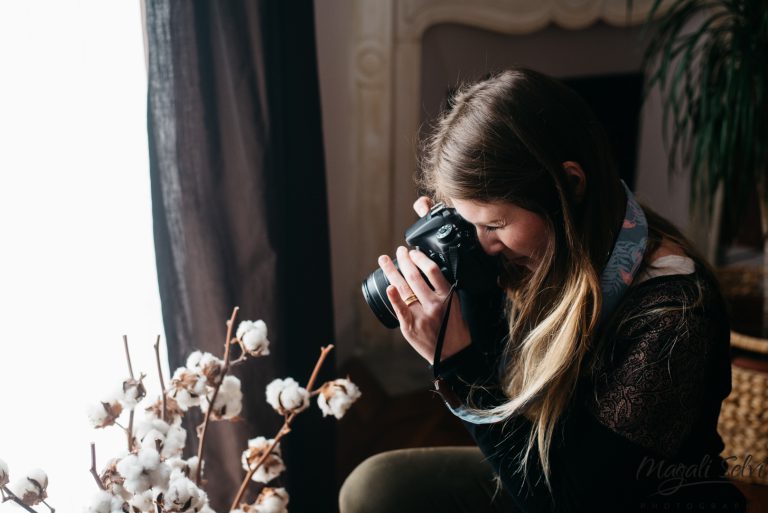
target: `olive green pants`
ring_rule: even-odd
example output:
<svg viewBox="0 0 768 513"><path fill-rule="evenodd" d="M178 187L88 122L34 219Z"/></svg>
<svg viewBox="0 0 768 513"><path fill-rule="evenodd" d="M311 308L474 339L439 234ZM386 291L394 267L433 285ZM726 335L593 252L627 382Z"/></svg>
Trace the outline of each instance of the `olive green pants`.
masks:
<svg viewBox="0 0 768 513"><path fill-rule="evenodd" d="M440 447L434 448L402 449L374 455L363 462L348 476L341 489L339 500L340 513L511 513L516 511L512 501L503 489L497 485L490 465L477 447Z"/></svg>

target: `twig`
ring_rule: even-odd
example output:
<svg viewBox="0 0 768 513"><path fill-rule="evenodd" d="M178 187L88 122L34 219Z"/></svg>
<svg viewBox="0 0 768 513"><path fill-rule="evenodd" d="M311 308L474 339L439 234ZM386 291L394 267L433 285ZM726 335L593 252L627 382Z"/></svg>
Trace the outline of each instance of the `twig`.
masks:
<svg viewBox="0 0 768 513"><path fill-rule="evenodd" d="M196 473L195 482L198 486L200 485L202 470L203 452L207 430L210 419L220 387L229 369L229 363L230 341L233 328L239 307L235 306L233 310L230 318L227 322L227 332L225 342L225 351L223 360L224 362L221 378L217 382L208 407L202 427L201 434L199 438L198 455L198 467Z"/></svg>
<svg viewBox="0 0 768 513"><path fill-rule="evenodd" d="M167 413L166 390L165 388L163 374L161 366L159 350L160 335L158 335L154 347L159 378L161 387L162 407L162 414L161 419L166 422Z"/></svg>
<svg viewBox="0 0 768 513"><path fill-rule="evenodd" d="M238 360L233 360L230 364L230 368L238 365L248 360L248 354L244 354L237 359Z"/></svg>
<svg viewBox="0 0 768 513"><path fill-rule="evenodd" d="M8 495L3 501L11 500L16 503L24 509L32 513L39 513L30 506L27 505L20 499L6 486L2 486L3 492Z"/></svg>
<svg viewBox="0 0 768 513"><path fill-rule="evenodd" d="M330 352L334 348L333 344L329 344L328 346L321 348L321 354L312 373L307 385L306 390L311 393L320 370L325 359Z"/></svg>
<svg viewBox="0 0 768 513"><path fill-rule="evenodd" d="M130 409L128 429L126 430L128 439L128 451L132 453L133 447L133 443L134 439L133 435L134 413L134 409Z"/></svg>
<svg viewBox="0 0 768 513"><path fill-rule="evenodd" d="M45 500L42 500L42 502L45 506L49 508L50 512L51 513L55 513L55 509L48 504Z"/></svg>
<svg viewBox="0 0 768 513"><path fill-rule="evenodd" d="M127 335L123 335L124 346L129 370L130 378L134 380L134 375L131 361L128 343L127 339Z"/></svg>
<svg viewBox="0 0 768 513"><path fill-rule="evenodd" d="M297 413L293 412L286 416L284 423L275 437L272 443L255 464L249 465L249 469L242 482L237 495L231 505L230 510L236 510L254 473L267 459L281 439L290 432L290 426ZM334 346L332 344L325 347L321 348L321 353L309 380L306 389L312 395L312 389L324 361Z"/></svg>
<svg viewBox="0 0 768 513"><path fill-rule="evenodd" d="M126 431L128 440L128 450L130 453L133 449L133 437L132 430L133 432L134 414L134 410L133 407L130 411L129 419L129 423L128 427ZM131 380L134 380L134 374L132 366L129 348L128 344L127 335L123 335L123 339L127 363Z"/></svg>
<svg viewBox="0 0 768 513"><path fill-rule="evenodd" d="M92 462L90 470L100 489L102 490L106 490L104 485L97 472L96 459L95 443L92 442L90 445L91 447L91 458Z"/></svg>

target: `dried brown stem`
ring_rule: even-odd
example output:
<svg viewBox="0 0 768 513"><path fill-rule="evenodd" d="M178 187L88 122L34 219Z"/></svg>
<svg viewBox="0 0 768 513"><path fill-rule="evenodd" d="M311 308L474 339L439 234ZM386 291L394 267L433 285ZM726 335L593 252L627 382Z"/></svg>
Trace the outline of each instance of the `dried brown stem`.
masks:
<svg viewBox="0 0 768 513"><path fill-rule="evenodd" d="M234 361L230 362L230 367L233 367L243 363L248 360L248 358L247 354L244 354L241 356L236 360L232 360Z"/></svg>
<svg viewBox="0 0 768 513"><path fill-rule="evenodd" d="M55 509L48 504L45 500L42 500L42 502L45 506L49 508L50 512L51 513L55 513Z"/></svg>
<svg viewBox="0 0 768 513"><path fill-rule="evenodd" d="M237 508L253 475L256 471L266 460L282 438L290 432L290 426L297 413L292 412L285 417L284 423L275 437L272 443L255 464L251 465L243 480L236 496L230 507L230 511ZM312 394L312 389L321 368L327 356L334 347L332 344L325 347L321 348L321 353L311 375L307 385L306 390Z"/></svg>
<svg viewBox="0 0 768 513"><path fill-rule="evenodd" d="M154 345L158 374L160 382L161 387L162 407L162 412L161 419L166 422L167 414L167 407L166 392L163 375L160 358L159 348L160 340L160 335L158 335L156 341Z"/></svg>
<svg viewBox="0 0 768 513"><path fill-rule="evenodd" d="M126 429L128 440L128 451L132 453L134 439L133 434L134 414L134 410L131 408L129 416L129 422L127 430Z"/></svg>
<svg viewBox="0 0 768 513"><path fill-rule="evenodd" d="M331 343L328 346L321 348L321 354L318 360L309 380L307 384L306 390L311 393L315 382L323 363L327 356L334 347Z"/></svg>
<svg viewBox="0 0 768 513"><path fill-rule="evenodd" d="M127 429L126 429L128 441L128 447L129 453L133 448L133 437L132 430L133 432L134 411L135 410L131 409L129 419L129 424ZM134 378L134 374L132 366L128 342L127 335L123 335L123 339L127 363L131 380L135 379Z"/></svg>
<svg viewBox="0 0 768 513"><path fill-rule="evenodd" d="M220 379L217 382L205 416L199 440L198 453L198 466L195 478L195 482L199 487L201 479L204 445L208 426L214 405L222 383L229 369L229 362L230 342L233 328L239 307L235 306L233 310L230 318L227 322L227 332L225 342L224 364Z"/></svg>
<svg viewBox="0 0 768 513"><path fill-rule="evenodd" d="M33 513L39 513L30 506L27 505L19 498L6 486L2 486L2 490L7 496L3 501L11 500L27 511Z"/></svg>
<svg viewBox="0 0 768 513"><path fill-rule="evenodd" d="M123 335L124 346L125 350L129 373L131 379L134 379L134 374L131 361L128 343L127 339L127 335Z"/></svg>
<svg viewBox="0 0 768 513"><path fill-rule="evenodd" d="M92 442L90 445L91 447L91 466L90 471L97 483L97 484L101 490L106 490L104 485L98 474L96 463L96 458L95 443Z"/></svg>

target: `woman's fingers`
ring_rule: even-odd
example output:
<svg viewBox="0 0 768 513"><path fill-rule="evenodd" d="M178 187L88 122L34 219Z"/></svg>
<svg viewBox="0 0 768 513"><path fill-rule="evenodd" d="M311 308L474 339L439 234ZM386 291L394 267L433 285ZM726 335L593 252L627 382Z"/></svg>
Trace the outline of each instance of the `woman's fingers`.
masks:
<svg viewBox="0 0 768 513"><path fill-rule="evenodd" d="M401 246L397 248L397 255L398 265L408 285L416 296L422 303L426 303L430 298L433 293L429 286L422 276L418 268L411 259L408 251L405 247Z"/></svg>
<svg viewBox="0 0 768 513"><path fill-rule="evenodd" d="M406 305L398 289L395 286L389 285L386 290L387 295L399 321L401 329L407 331L412 323L412 315L408 305Z"/></svg>
<svg viewBox="0 0 768 513"><path fill-rule="evenodd" d="M410 258L423 273L424 273L437 294L443 297L447 295L450 289L450 284L443 274L438 265L425 254L418 250L411 250L409 253Z"/></svg>
<svg viewBox="0 0 768 513"><path fill-rule="evenodd" d="M412 289L395 266L393 261L386 255L380 256L378 261L380 266L391 285L395 287L403 300L414 293ZM397 264L402 265L399 260Z"/></svg>
<svg viewBox="0 0 768 513"><path fill-rule="evenodd" d="M425 216L433 206L433 202L430 197L425 196L421 196L414 202L413 207L417 214L421 217Z"/></svg>
<svg viewBox="0 0 768 513"><path fill-rule="evenodd" d="M435 336L432 331L422 332L417 329L418 323L413 315L418 308L419 314L423 315L423 307L418 303L413 303L407 306L402 299L397 288L390 285L386 291L400 324L400 328L405 338L417 353L425 359L431 364L433 360L434 346L433 337Z"/></svg>

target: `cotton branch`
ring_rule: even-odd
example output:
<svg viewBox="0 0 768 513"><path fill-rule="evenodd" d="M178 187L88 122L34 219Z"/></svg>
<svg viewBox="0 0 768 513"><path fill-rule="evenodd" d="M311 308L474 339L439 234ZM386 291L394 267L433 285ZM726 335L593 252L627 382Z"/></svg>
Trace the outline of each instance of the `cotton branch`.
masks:
<svg viewBox="0 0 768 513"><path fill-rule="evenodd" d="M19 498L6 486L2 486L0 489L7 495L3 501L11 500L27 511L31 513L39 513L30 506L27 505Z"/></svg>
<svg viewBox="0 0 768 513"><path fill-rule="evenodd" d="M128 427L126 431L128 440L128 450L130 453L133 449L133 435L134 413L134 409L132 408L129 415L129 422ZM131 360L127 337L127 335L123 335L123 339L127 363L131 380L134 380L134 375Z"/></svg>
<svg viewBox="0 0 768 513"><path fill-rule="evenodd" d="M102 481L97 472L96 459L95 443L92 442L90 445L91 447L91 466L90 471L97 483L97 484L101 490L106 490L106 489Z"/></svg>
<svg viewBox="0 0 768 513"><path fill-rule="evenodd" d="M128 343L127 336L128 335L123 335L123 339L126 357L129 371L130 378L134 380L134 375L131 360Z"/></svg>
<svg viewBox="0 0 768 513"><path fill-rule="evenodd" d="M251 465L242 482L237 495L230 507L230 511L237 509L240 502L253 475L256 471L266 460L282 438L290 432L290 426L297 413L292 412L285 416L285 422L275 437L272 443L255 464ZM334 347L332 344L325 347L321 348L321 353L309 379L306 389L311 395L312 389L322 366L327 356Z"/></svg>
<svg viewBox="0 0 768 513"><path fill-rule="evenodd" d="M161 419L166 422L167 416L167 411L166 392L161 364L160 359L159 349L160 339L160 335L158 335L154 347L159 378L161 387L162 407L162 412Z"/></svg>
<svg viewBox="0 0 768 513"><path fill-rule="evenodd" d="M239 307L235 306L233 310L230 318L227 322L227 330L225 342L224 365L221 373L221 377L216 384L205 417L202 427L199 433L198 462L203 462L203 452L207 430L211 415L214 408L215 401L218 395L220 388L229 369L229 357L231 341L231 337L233 328ZM202 473L202 464L199 464L196 473L195 482L199 487Z"/></svg>

